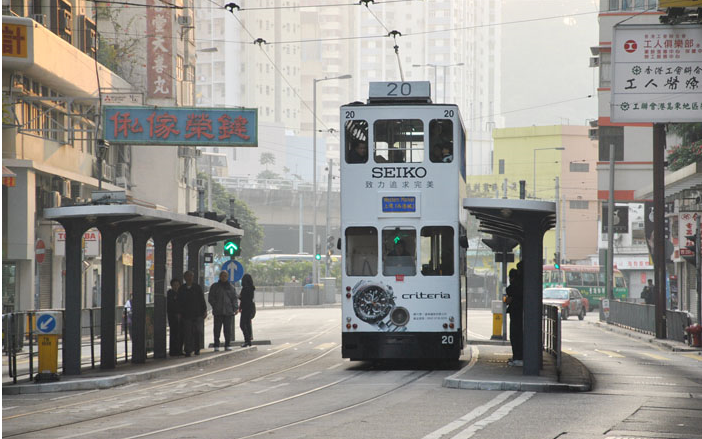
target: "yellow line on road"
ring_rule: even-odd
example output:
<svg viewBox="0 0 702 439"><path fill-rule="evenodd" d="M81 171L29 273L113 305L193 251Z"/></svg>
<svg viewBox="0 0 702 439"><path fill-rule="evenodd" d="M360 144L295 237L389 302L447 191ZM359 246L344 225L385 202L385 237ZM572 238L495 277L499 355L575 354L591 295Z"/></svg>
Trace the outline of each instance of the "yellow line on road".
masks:
<svg viewBox="0 0 702 439"><path fill-rule="evenodd" d="M610 357L617 358L625 358L625 356L615 352L605 350L595 349L595 351L601 353Z"/></svg>
<svg viewBox="0 0 702 439"><path fill-rule="evenodd" d="M681 354L686 357L691 358L698 361L702 361L702 356L697 354Z"/></svg>
<svg viewBox="0 0 702 439"><path fill-rule="evenodd" d="M652 358L655 359L663 361L670 361L670 359L665 357L649 353L645 352L641 352L642 354Z"/></svg>
<svg viewBox="0 0 702 439"><path fill-rule="evenodd" d="M562 349L562 351L567 353L570 355L581 355L581 353L572 349L568 348L564 348L566 349Z"/></svg>

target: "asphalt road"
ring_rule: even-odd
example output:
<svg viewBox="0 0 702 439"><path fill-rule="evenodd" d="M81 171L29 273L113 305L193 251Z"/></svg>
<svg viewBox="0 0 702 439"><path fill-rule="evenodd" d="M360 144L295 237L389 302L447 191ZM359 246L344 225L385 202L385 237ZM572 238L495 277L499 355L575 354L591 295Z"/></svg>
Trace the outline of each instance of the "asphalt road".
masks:
<svg viewBox="0 0 702 439"><path fill-rule="evenodd" d="M702 439L702 356L661 350L656 346L594 325L596 315L590 313L583 322L573 318L563 322L563 348L584 363L594 374L594 390L587 393L545 393L461 390L442 388L442 379L456 371L435 364L350 362L340 358L340 313L338 308L261 310L254 321L254 338L272 340L271 346L257 346L257 350L204 368L118 388L75 393L3 396L3 437L44 438L133 438L142 437L165 438L414 438L669 438ZM490 338L492 316L486 311L470 311L469 336L475 340Z"/></svg>

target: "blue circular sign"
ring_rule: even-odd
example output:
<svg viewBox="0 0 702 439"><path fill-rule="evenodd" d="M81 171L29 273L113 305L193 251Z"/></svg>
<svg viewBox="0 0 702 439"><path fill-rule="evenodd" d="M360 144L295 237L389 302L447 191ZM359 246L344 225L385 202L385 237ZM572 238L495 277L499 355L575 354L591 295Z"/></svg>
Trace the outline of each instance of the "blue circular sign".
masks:
<svg viewBox="0 0 702 439"><path fill-rule="evenodd" d="M229 282L237 282L241 280L244 274L244 269L243 265L239 262L235 260L229 260L222 265L222 270L227 272L229 276Z"/></svg>
<svg viewBox="0 0 702 439"><path fill-rule="evenodd" d="M48 334L52 333L55 329L57 324L56 319L53 315L47 314L43 314L37 318L36 323L36 327L39 332L43 333Z"/></svg>

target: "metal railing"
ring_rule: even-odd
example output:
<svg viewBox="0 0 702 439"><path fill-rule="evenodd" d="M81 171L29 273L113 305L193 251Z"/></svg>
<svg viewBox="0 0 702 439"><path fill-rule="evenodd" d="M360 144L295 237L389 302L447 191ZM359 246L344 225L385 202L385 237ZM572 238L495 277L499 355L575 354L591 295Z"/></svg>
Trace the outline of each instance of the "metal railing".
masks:
<svg viewBox="0 0 702 439"><path fill-rule="evenodd" d="M651 335L655 335L656 331L655 316L655 306L632 302L614 300L610 302L610 312L607 322L624 328ZM684 329L692 324L692 319L690 314L684 311L666 310L665 314L667 334L667 339L682 342L688 341Z"/></svg>
<svg viewBox="0 0 702 439"><path fill-rule="evenodd" d="M542 329L543 338L542 342L544 350L554 356L556 363L556 369L559 377L561 373L562 354L561 347L562 332L561 329L561 311L559 306L547 305L543 305L543 315L542 319L543 331Z"/></svg>

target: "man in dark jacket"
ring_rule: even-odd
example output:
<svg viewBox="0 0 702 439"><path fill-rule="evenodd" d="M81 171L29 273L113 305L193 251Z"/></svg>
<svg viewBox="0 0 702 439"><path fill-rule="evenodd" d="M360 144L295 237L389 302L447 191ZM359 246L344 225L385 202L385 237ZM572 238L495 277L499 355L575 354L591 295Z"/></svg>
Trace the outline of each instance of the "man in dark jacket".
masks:
<svg viewBox="0 0 702 439"><path fill-rule="evenodd" d="M508 307L507 311L510 315L510 332L509 336L512 347L513 357L508 364L511 366L523 366L523 280L522 271L513 268L509 273L509 278L510 284L506 290L507 297L506 300Z"/></svg>
<svg viewBox="0 0 702 439"><path fill-rule="evenodd" d="M227 271L221 271L219 275L219 281L213 284L210 288L208 300L212 307L212 311L214 318L214 352L219 351L219 336L223 325L224 327L224 338L225 342L224 347L226 351L231 350L230 345L233 316L238 312L238 300L235 288L229 281L229 276Z"/></svg>
<svg viewBox="0 0 702 439"><path fill-rule="evenodd" d="M183 336L185 348L185 356L189 357L192 351L196 355L200 355L200 343L203 335L202 333L203 321L207 314L207 307L202 288L196 283L194 283L194 273L191 271L185 271L184 276L185 284L180 287L178 291L177 298L178 307L181 315Z"/></svg>
<svg viewBox="0 0 702 439"><path fill-rule="evenodd" d="M182 283L177 279L171 279L171 288L167 292L167 314L170 333L169 342L169 350L171 356L177 356L182 355L183 343L181 326L180 309L178 308L177 297L177 293Z"/></svg>

